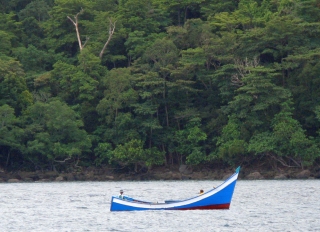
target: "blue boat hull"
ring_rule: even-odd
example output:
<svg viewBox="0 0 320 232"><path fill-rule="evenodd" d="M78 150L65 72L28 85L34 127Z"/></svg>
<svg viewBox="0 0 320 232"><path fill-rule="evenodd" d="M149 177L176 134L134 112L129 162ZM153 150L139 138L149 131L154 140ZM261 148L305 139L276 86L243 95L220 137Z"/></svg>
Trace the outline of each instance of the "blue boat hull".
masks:
<svg viewBox="0 0 320 232"><path fill-rule="evenodd" d="M216 188L210 190L199 196L179 201L169 201L165 203L156 203L148 202L132 199L128 200L120 199L115 196L112 197L110 211L122 211L145 210L181 210L218 209L229 209L231 202L236 183L240 169L240 167L238 167L235 173L224 182Z"/></svg>

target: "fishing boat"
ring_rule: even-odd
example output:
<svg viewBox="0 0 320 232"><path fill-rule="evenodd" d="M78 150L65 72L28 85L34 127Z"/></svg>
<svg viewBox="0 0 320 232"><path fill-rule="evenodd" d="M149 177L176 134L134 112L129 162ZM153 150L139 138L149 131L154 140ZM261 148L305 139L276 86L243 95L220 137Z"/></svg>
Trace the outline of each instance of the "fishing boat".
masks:
<svg viewBox="0 0 320 232"><path fill-rule="evenodd" d="M136 199L128 197L124 197L124 199L121 199L117 196L112 196L111 201L110 211L123 211L146 210L201 210L224 209L229 209L231 202L236 183L240 169L240 167L238 167L233 175L232 175L221 184L215 188L209 190L200 195L190 198L183 200L167 200L163 202L155 202L143 201Z"/></svg>

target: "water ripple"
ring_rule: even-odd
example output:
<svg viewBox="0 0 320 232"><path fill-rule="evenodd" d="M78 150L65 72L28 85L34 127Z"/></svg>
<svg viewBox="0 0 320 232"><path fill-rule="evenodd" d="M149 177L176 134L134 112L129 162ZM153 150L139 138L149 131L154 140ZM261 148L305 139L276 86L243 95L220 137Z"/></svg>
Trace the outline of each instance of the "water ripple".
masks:
<svg viewBox="0 0 320 232"><path fill-rule="evenodd" d="M163 211L109 212L111 195L117 195L120 189L124 189L126 194L141 199L156 201L162 201L166 199L181 199L190 197L200 189L207 189L214 185L218 185L220 181L176 181L116 182L87 182L55 183L32 183L16 184L0 183L0 231L117 231L166 231L190 231L194 232L223 231L320 231L320 221L317 217L320 213L320 206L318 192L320 185L319 180L255 181L244 181L240 180L237 184L230 210L188 211Z"/></svg>

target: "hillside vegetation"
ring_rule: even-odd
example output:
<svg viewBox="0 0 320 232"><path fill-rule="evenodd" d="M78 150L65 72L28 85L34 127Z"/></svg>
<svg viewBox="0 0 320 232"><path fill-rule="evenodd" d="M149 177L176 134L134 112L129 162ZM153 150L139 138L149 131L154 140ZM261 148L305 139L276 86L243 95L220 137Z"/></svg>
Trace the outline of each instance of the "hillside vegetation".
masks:
<svg viewBox="0 0 320 232"><path fill-rule="evenodd" d="M320 159L320 0L94 0L0 0L0 167L6 170L55 170L66 171L89 166L106 166L138 173L149 169L153 166L194 165L213 165L220 164L236 166L264 160L271 169L278 166L303 168L318 167Z"/></svg>

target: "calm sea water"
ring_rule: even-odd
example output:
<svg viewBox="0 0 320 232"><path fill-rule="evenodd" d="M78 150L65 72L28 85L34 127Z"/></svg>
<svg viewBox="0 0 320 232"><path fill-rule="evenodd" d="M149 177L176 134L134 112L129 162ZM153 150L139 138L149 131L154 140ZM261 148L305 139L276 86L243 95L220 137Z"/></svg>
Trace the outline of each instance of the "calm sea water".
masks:
<svg viewBox="0 0 320 232"><path fill-rule="evenodd" d="M166 199L181 199L193 196L201 189L205 190L218 185L222 181L186 181L110 182L80 182L48 183L0 183L0 231L113 231L190 231L194 232L207 231L320 231L320 180L292 180L278 181L274 180L250 181L238 180L230 210L163 211L110 212L110 199L112 195L117 195L120 189L124 189L126 195L152 201L162 201Z"/></svg>

